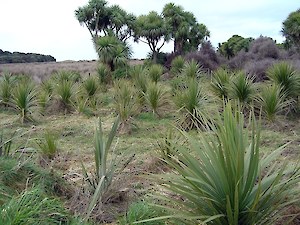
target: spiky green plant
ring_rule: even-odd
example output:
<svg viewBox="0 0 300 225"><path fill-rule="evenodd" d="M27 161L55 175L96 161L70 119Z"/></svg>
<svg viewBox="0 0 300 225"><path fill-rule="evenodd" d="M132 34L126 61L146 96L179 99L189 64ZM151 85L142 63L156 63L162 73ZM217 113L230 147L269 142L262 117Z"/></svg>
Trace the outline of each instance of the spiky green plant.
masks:
<svg viewBox="0 0 300 225"><path fill-rule="evenodd" d="M164 87L156 83L150 82L148 85L147 91L145 94L145 99L147 104L152 110L153 114L158 115L156 116L160 117L159 109L166 106L168 103L168 95L167 97L168 92L164 89Z"/></svg>
<svg viewBox="0 0 300 225"><path fill-rule="evenodd" d="M0 224L5 225L30 224L60 224L65 223L70 220L69 216L64 206L59 200L52 198L47 197L43 191L39 188L35 188L33 189L24 191L20 196L14 197L0 208L1 211Z"/></svg>
<svg viewBox="0 0 300 225"><path fill-rule="evenodd" d="M136 88L142 93L146 93L147 89L148 82L149 82L147 75L147 69L142 65L138 65L131 67L131 68L129 73L131 77Z"/></svg>
<svg viewBox="0 0 300 225"><path fill-rule="evenodd" d="M191 61L186 62L184 65L182 72L183 75L189 78L198 78L201 74L201 69L199 65L195 60L191 60Z"/></svg>
<svg viewBox="0 0 300 225"><path fill-rule="evenodd" d="M182 125L184 129L190 130L191 129L196 128L202 125L198 123L201 123L205 106L206 101L206 97L202 92L200 84L194 79L190 79L187 84L187 88L182 90L178 90L175 95L175 103L177 106L179 110L183 115Z"/></svg>
<svg viewBox="0 0 300 225"><path fill-rule="evenodd" d="M164 68L162 68L164 67L158 64L154 64L152 65L148 68L148 75L153 82L157 83L160 79L163 73Z"/></svg>
<svg viewBox="0 0 300 225"><path fill-rule="evenodd" d="M45 113L44 112L47 106L51 99L51 96L45 91L40 90L37 97L37 102L40 107L41 111L41 113Z"/></svg>
<svg viewBox="0 0 300 225"><path fill-rule="evenodd" d="M84 79L83 86L86 93L89 98L93 97L96 93L99 87L98 88L98 84L95 77L91 76L89 76L85 81Z"/></svg>
<svg viewBox="0 0 300 225"><path fill-rule="evenodd" d="M255 89L254 91L253 79L250 78L246 76L246 74L242 71L238 71L234 76L232 81L230 85L230 95L232 99L234 99L238 100L240 104L244 107L248 106L253 99L254 97Z"/></svg>
<svg viewBox="0 0 300 225"><path fill-rule="evenodd" d="M135 66L134 69L132 69L130 73L133 81L133 83L138 92L138 94L139 104L143 107L145 104L145 98L144 94L145 92L146 94L149 81L149 79L147 75L147 69L140 65L139 66Z"/></svg>
<svg viewBox="0 0 300 225"><path fill-rule="evenodd" d="M47 160L50 159L50 160L54 158L57 154L58 153L58 149L56 141L56 137L53 134L48 131L46 131L43 135L43 137L36 140L36 142L39 148L39 150L43 158Z"/></svg>
<svg viewBox="0 0 300 225"><path fill-rule="evenodd" d="M137 97L138 97L136 90L130 82L126 80L116 80L114 84L114 106L117 114L119 115L121 122L120 130L123 132L130 132L131 118L137 113L138 105L138 101Z"/></svg>
<svg viewBox="0 0 300 225"><path fill-rule="evenodd" d="M267 75L269 78L271 80L278 86L281 88L281 91L283 95L287 98L293 98L299 95L300 87L300 76L297 72L289 63L285 62L282 62L275 64L267 71Z"/></svg>
<svg viewBox="0 0 300 225"><path fill-rule="evenodd" d="M183 57L182 56L178 56L174 58L171 63L171 71L170 69L171 74L175 76L181 73L184 67L185 61Z"/></svg>
<svg viewBox="0 0 300 225"><path fill-rule="evenodd" d="M288 100L285 100L285 96L283 95L282 94L281 88L276 85L265 87L264 87L261 92L257 99L259 109L260 107L261 109L263 114L266 118L268 120L272 122L274 122L278 114L284 111L287 106L292 102Z"/></svg>
<svg viewBox="0 0 300 225"><path fill-rule="evenodd" d="M276 224L276 221L290 205L299 200L299 193L300 170L299 165L293 165L289 162L283 164L275 160L284 151L284 146L272 152L261 157L260 150L260 129L255 120L254 116L250 117L251 130L244 128L244 118L238 109L233 111L229 102L224 108L223 115L213 124L208 125L213 132L208 133L199 133L200 138L193 137L184 131L180 132L186 139L187 145L175 145L178 155L169 159L165 157L165 162L174 169L174 173L158 175L156 180L166 189L159 198L162 202L161 208L169 211L166 216L152 219L173 219L183 224L244 225Z"/></svg>
<svg viewBox="0 0 300 225"><path fill-rule="evenodd" d="M112 73L110 69L106 64L102 63L100 63L97 68L97 72L99 80L101 84L106 84L110 82L112 77L112 76L111 72Z"/></svg>
<svg viewBox="0 0 300 225"><path fill-rule="evenodd" d="M221 99L227 99L229 95L229 90L228 90L230 83L231 79L231 75L229 71L227 69L221 68L212 73L212 77L211 84L212 90L215 95Z"/></svg>
<svg viewBox="0 0 300 225"><path fill-rule="evenodd" d="M40 87L41 91L42 91L46 93L50 96L52 96L54 89L54 85L53 80L49 79L45 80L44 79L40 85Z"/></svg>
<svg viewBox="0 0 300 225"><path fill-rule="evenodd" d="M6 73L2 73L4 74L0 77L0 103L2 103L5 107L9 106L10 101L11 101L13 90L13 88L16 83L16 77L12 76L12 74L7 72Z"/></svg>
<svg viewBox="0 0 300 225"><path fill-rule="evenodd" d="M76 94L76 87L73 81L71 80L62 80L61 82L57 83L55 88L56 94L59 100L62 104L65 109L68 109L71 105L72 99Z"/></svg>
<svg viewBox="0 0 300 225"><path fill-rule="evenodd" d="M37 105L36 89L35 84L30 81L28 82L23 82L18 84L14 90L13 96L12 99L12 105L14 108L18 113L20 117L20 121L23 123L29 121L33 121L32 114Z"/></svg>
<svg viewBox="0 0 300 225"><path fill-rule="evenodd" d="M94 139L94 144L95 146L94 151L95 173L89 175L86 168L82 163L82 165L84 176L89 185L90 189L90 193L92 194L91 201L87 209L87 214L85 218L88 219L96 205L104 202L103 196L108 190L114 179L119 173L123 171L128 164L133 158L134 155L125 160L124 161L124 157L120 157L113 151L116 150L112 148L112 144L117 132L120 122L119 118L117 118L114 123L106 139L104 135L102 128L102 123L99 118L99 123L98 128L96 128Z"/></svg>

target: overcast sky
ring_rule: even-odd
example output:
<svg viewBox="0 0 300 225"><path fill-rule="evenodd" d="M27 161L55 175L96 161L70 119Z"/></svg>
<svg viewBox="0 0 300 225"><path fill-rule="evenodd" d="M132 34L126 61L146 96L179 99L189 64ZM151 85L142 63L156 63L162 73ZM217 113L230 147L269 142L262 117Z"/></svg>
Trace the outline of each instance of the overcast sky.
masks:
<svg viewBox="0 0 300 225"><path fill-rule="evenodd" d="M97 58L95 51L92 44L90 35L86 27L80 26L74 15L74 11L80 6L86 5L89 0L1 0L0 5L0 49L8 51L30 52L51 55L55 57L57 61L70 60L88 60ZM173 2L194 14L199 22L205 24L211 33L210 41L216 47L219 42L223 42L235 34L245 37L252 37L256 38L261 35L271 37L279 42L283 41L280 31L282 27L282 23L292 11L296 11L299 7L299 0L253 0L249 1L235 0L208 0L204 1L198 0L151 0L108 0L109 5L117 4L127 11L136 15L147 14L149 11L154 10L161 13L163 7L166 3ZM131 43L134 53L133 57L138 58L144 58L149 50L147 45L142 43L138 44ZM166 45L163 51L172 51L171 43Z"/></svg>

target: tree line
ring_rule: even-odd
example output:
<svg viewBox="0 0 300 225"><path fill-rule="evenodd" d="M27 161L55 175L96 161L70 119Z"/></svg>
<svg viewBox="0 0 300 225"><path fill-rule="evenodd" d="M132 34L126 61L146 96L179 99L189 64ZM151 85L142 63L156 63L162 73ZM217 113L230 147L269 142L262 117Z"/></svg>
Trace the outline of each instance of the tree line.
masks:
<svg viewBox="0 0 300 225"><path fill-rule="evenodd" d="M161 13L151 10L148 14L136 16L127 12L118 5L114 5L110 6L106 0L90 0L87 4L75 10L75 15L80 24L86 26L90 33L97 53L101 62L106 64L112 72L121 65L124 65L132 53L127 43L127 39L131 38L136 42L142 42L148 44L150 50L150 57L156 64L162 48L166 42L173 41L173 55L185 55L192 52L198 51L203 44L207 43L210 36L210 32L205 24L198 22L193 13L185 10L182 6L171 3L167 3L163 8ZM281 31L286 40L280 47L287 49L296 49L299 53L300 45L300 10L291 13L283 23L283 27ZM224 57L229 59L235 56L242 50L246 52L249 50L250 44L255 39L251 37L245 38L238 35L233 35L230 39L225 42L219 44L217 52Z"/></svg>
<svg viewBox="0 0 300 225"><path fill-rule="evenodd" d="M0 49L0 64L11 63L21 63L40 62L55 62L56 60L53 56L49 55L45 55L33 53L29 53L15 52L4 51Z"/></svg>
<svg viewBox="0 0 300 225"><path fill-rule="evenodd" d="M165 43L171 40L174 40L174 53L178 54L182 54L193 50L197 50L199 45L210 36L210 32L203 23L199 23L193 13L184 10L183 7L171 3L165 4L161 14L151 10L148 14L136 16L123 10L120 6L116 5L109 6L106 0L90 0L87 5L80 7L75 11L75 15L81 25L85 25L88 29L91 35L100 59L108 64L113 71L113 62L116 58L120 59L131 54L126 42L129 38L133 38L137 42L143 42L149 45L152 55L153 62L156 62L158 54Z"/></svg>

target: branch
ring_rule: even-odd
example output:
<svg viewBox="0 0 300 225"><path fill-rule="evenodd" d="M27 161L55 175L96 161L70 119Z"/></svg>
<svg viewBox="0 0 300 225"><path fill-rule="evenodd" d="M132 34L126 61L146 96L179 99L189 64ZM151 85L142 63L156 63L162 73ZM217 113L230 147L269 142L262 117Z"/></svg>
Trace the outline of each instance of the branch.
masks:
<svg viewBox="0 0 300 225"><path fill-rule="evenodd" d="M164 41L161 46L157 49L158 51L159 52L166 42L167 41Z"/></svg>

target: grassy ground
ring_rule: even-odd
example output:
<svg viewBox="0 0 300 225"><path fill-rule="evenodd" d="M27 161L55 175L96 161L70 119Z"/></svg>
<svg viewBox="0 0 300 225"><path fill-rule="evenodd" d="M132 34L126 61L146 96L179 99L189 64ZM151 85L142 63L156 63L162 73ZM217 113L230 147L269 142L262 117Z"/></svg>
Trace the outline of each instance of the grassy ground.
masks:
<svg viewBox="0 0 300 225"><path fill-rule="evenodd" d="M13 111L2 109L0 112L0 129L8 136L16 130L20 133L24 132L26 134L16 139L13 144L17 149L23 149L29 147L36 147L36 139L40 137L46 131L53 133L57 138L57 143L59 150L59 156L52 162L51 167L56 170L68 181L75 182L75 185L80 185L83 178L82 175L81 161L85 164L88 169L92 168L94 161L93 156L94 146L94 132L98 122L98 116L102 120L105 133L107 134L114 121L115 115L110 101L105 106L101 106L97 111L97 116L89 117L75 113L64 114L60 113L42 116L35 112L36 122L21 125L18 121L18 117ZM179 116L174 107L170 106L163 114L163 118L157 118L150 112L143 112L136 116L133 121L133 129L131 134L126 134L118 135L117 140L117 151L125 157L135 154L135 158L124 172L123 177L125 180L120 188L126 188L130 189L131 197L130 202L148 192L147 191L151 183L138 175L149 172L159 173L164 169L163 165L159 163L157 159L158 141L167 133L169 129L174 127ZM272 124L262 121L261 150L266 154L286 143L289 143L284 153L279 160L295 162L300 159L300 117L289 118L282 115ZM217 105L208 90L209 80L204 78L203 85L212 99L207 105L207 110L211 112L216 112ZM191 134L197 135L196 131Z"/></svg>

